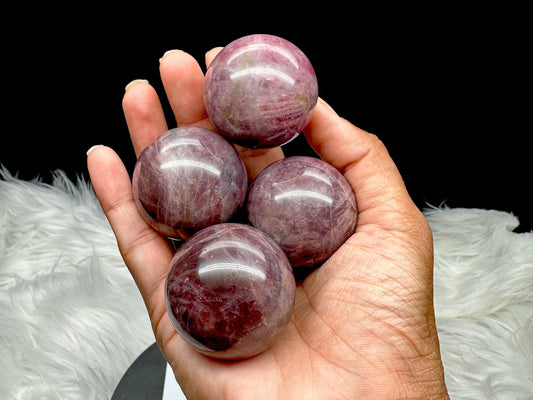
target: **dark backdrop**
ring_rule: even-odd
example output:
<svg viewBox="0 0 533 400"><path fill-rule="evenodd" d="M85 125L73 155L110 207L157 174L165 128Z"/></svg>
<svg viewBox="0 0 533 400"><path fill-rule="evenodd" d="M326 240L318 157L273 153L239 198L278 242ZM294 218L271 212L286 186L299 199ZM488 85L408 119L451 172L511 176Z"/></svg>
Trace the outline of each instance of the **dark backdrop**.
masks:
<svg viewBox="0 0 533 400"><path fill-rule="evenodd" d="M437 19L433 13L383 21L378 13L370 21L362 14L342 29L333 22L327 29L316 24L291 30L259 25L247 30L230 29L234 23L207 29L203 25L193 30L190 25L164 23L157 27L130 20L119 26L92 19L49 21L36 26L25 24L27 35L5 36L3 40L2 141L0 148L0 163L23 179L31 179L38 175L45 181L51 181L51 170L62 169L74 180L78 174L88 178L84 153L93 144L106 144L116 149L131 172L135 161L121 107L124 86L133 79L146 78L157 89L168 113L169 109L159 77L158 60L167 49L178 48L189 52L203 62L204 51L250 33L268 33L280 35L296 44L308 55L316 70L320 95L342 115L360 127L376 134L384 141L401 172L412 197L420 208L444 203L450 206L496 209L513 212L522 222L521 231L532 231L530 138L531 94L528 31L514 12L504 16L505 26L497 12L488 18L473 14L463 18L459 12ZM303 137L287 146L289 155L308 151ZM169 126L176 125L168 114Z"/></svg>

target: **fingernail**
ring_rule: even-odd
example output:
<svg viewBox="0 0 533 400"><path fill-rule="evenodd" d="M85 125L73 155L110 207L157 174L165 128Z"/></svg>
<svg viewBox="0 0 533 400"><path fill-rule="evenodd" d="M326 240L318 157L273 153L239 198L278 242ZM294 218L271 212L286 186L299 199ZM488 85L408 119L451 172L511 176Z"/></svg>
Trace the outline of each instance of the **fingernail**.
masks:
<svg viewBox="0 0 533 400"><path fill-rule="evenodd" d="M338 116L338 115L332 107L325 101L321 98L319 96L318 101L319 102L323 105L331 112L335 115Z"/></svg>
<svg viewBox="0 0 533 400"><path fill-rule="evenodd" d="M143 83L148 84L149 82L145 79L137 79L133 80L129 83L126 85L125 90L126 92L132 87L138 84Z"/></svg>
<svg viewBox="0 0 533 400"><path fill-rule="evenodd" d="M165 56L166 56L171 53L175 52L179 52L182 51L177 49L174 49L166 51L163 55L159 60L160 64L161 62Z"/></svg>
<svg viewBox="0 0 533 400"><path fill-rule="evenodd" d="M93 145L92 148L91 146L87 152L86 151L87 156L97 148L103 146L99 144L100 145Z"/></svg>

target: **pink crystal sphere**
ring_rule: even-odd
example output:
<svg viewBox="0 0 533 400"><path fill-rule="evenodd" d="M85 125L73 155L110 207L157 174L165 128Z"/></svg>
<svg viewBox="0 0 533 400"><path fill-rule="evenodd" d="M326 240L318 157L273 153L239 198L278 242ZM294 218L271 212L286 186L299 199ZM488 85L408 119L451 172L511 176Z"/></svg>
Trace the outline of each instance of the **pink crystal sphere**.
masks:
<svg viewBox="0 0 533 400"><path fill-rule="evenodd" d="M200 231L187 240L178 250L173 258L166 284L166 301L168 313L174 326L182 338L200 352L213 358L226 359L236 359L247 358L262 352L272 344L288 323L294 306L295 282L291 267L285 254L273 240L253 227L234 223L225 223L211 226Z"/></svg>
<svg viewBox="0 0 533 400"><path fill-rule="evenodd" d="M241 37L227 45L213 60L206 74L204 89L204 102L208 115L218 131L231 141L246 147L271 147L285 143L302 131L309 121L318 97L318 87L315 72L310 62L303 52L289 41L276 36L260 34Z"/></svg>
<svg viewBox="0 0 533 400"><path fill-rule="evenodd" d="M275 162L262 171L250 188L247 205L249 220L254 226L270 235L287 254L293 267L313 266L324 261L332 254L354 233L357 219L357 210L355 196L349 184L340 172L326 162L312 157L294 156Z"/></svg>
<svg viewBox="0 0 533 400"><path fill-rule="evenodd" d="M163 235L185 239L193 233L209 225L228 221L243 204L246 196L247 186L247 175L243 162L234 147L218 134L205 129L194 127L179 127L166 132L146 147L137 160L132 180L134 199L141 214L149 224Z"/></svg>

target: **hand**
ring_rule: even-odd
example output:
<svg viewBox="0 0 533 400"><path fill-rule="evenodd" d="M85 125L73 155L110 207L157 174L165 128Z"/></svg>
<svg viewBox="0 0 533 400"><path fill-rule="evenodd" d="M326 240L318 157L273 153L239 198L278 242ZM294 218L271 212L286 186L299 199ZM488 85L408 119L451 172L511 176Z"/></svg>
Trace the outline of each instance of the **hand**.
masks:
<svg viewBox="0 0 533 400"><path fill-rule="evenodd" d="M434 316L432 275L433 267L432 234L424 217L411 200L396 167L379 138L359 129L340 117L323 101L319 100L312 119L305 131L305 137L322 158L342 172L354 190L358 204L359 218L355 234L325 263L297 285L294 313L287 328L272 347L251 359L228 362L217 361L199 354L180 338L168 318L164 298L164 287L172 252L166 241L144 222L134 204L129 176L119 157L108 147L98 146L88 154L88 166L94 189L116 236L121 253L139 288L147 307L157 342L189 399L407 399L447 399ZM184 51L167 52L160 62L160 72L167 96L179 126L193 125L213 129L205 112L202 94L204 76L198 63ZM155 90L145 81L128 87L123 100L123 108L134 148L137 155L154 139L167 128L162 108ZM263 167L284 156L280 148L254 150L238 147L251 177L256 176ZM220 49L214 49L205 55L208 64Z"/></svg>

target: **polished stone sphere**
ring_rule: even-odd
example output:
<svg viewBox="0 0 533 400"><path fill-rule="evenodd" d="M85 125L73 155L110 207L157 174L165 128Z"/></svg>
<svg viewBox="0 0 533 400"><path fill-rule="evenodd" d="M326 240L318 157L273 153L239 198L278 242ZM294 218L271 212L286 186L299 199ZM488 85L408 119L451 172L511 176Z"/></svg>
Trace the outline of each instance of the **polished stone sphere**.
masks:
<svg viewBox="0 0 533 400"><path fill-rule="evenodd" d="M249 191L247 206L249 220L254 226L270 235L287 254L293 267L314 266L324 261L332 254L354 233L357 219L357 210L355 196L349 184L340 172L329 164L317 158L298 156L292 156L276 162L264 169L256 179Z"/></svg>
<svg viewBox="0 0 533 400"><path fill-rule="evenodd" d="M134 170L132 182L135 202L142 216L156 230L166 236L184 239L200 229L218 223L228 221L243 204L246 196L247 186L247 175L243 162L234 147L222 137L214 132L196 127L179 127L165 132L144 149L139 157Z"/></svg>
<svg viewBox="0 0 533 400"><path fill-rule="evenodd" d="M211 226L200 231L186 241L178 250L173 258L166 284L166 300L168 313L175 328L182 338L200 352L210 357L222 359L242 359L258 354L273 344L290 319L294 305L295 282L292 270L286 255L274 241L262 232L250 226L232 223L225 223Z"/></svg>
<svg viewBox="0 0 533 400"><path fill-rule="evenodd" d="M314 69L305 54L291 42L276 36L261 34L256 34L243 37L228 44L213 60L206 74L204 88L204 103L209 117L220 133L233 142L246 147L271 147L285 143L302 131L309 121L318 98L318 86Z"/></svg>

